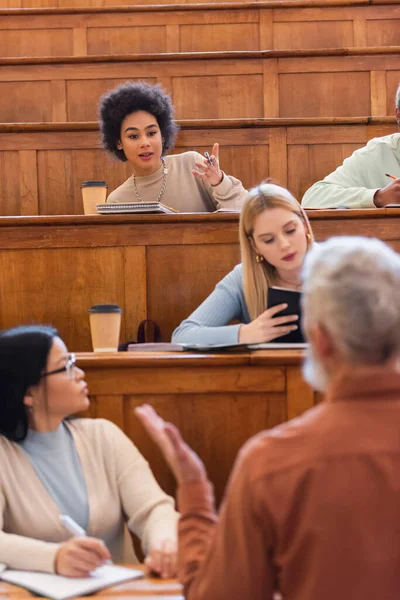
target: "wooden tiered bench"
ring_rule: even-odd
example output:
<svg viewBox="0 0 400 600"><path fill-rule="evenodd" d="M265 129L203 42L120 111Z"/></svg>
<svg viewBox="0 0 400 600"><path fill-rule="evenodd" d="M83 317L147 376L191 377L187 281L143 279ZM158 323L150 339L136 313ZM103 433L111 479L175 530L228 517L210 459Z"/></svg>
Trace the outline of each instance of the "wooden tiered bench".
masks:
<svg viewBox="0 0 400 600"><path fill-rule="evenodd" d="M68 345L76 351L88 351L91 347L87 309L93 304L108 302L119 304L124 310L120 340L135 340L138 323L146 317L156 320L161 326L163 340L169 340L173 329L199 305L212 290L216 283L240 261L238 242L238 214L210 214L74 216L0 217L0 329L28 322L52 323L59 328ZM359 235L376 236L400 251L400 209L364 209L358 210L308 211L317 240L322 240L333 235Z"/></svg>
<svg viewBox="0 0 400 600"><path fill-rule="evenodd" d="M356 118L284 119L233 119L180 121L181 130L174 153L194 149L200 152L209 149L215 140L220 143L221 166L227 173L237 176L248 189L267 177L271 177L288 187L299 200L310 185L332 171L357 148L363 146L371 138L390 134L396 130L395 117L373 118L362 117ZM101 147L97 123L93 122L80 123L0 124L0 166L2 174L2 201L0 205L0 215L82 214L81 181L89 179L106 179L110 192L131 175L131 166L109 158Z"/></svg>
<svg viewBox="0 0 400 600"><path fill-rule="evenodd" d="M400 47L381 47L377 48L348 48L321 50L283 50L236 52L148 54L101 56L32 58L0 58L0 111L5 122L39 121L44 122L96 120L99 96L111 87L128 79L143 79L152 83L159 81L172 94L177 119L261 118L291 118L385 116L393 114L394 96L400 76Z"/></svg>
<svg viewBox="0 0 400 600"><path fill-rule="evenodd" d="M81 4L87 7L64 8L0 10L0 56L70 56L170 52L193 52L242 50L293 49L394 46L400 45L400 3L386 2L372 4L367 0L322 0L315 2L304 0L287 1L233 2L164 4L157 0L154 5L88 7L90 0L82 0ZM67 6L64 0L60 5Z"/></svg>

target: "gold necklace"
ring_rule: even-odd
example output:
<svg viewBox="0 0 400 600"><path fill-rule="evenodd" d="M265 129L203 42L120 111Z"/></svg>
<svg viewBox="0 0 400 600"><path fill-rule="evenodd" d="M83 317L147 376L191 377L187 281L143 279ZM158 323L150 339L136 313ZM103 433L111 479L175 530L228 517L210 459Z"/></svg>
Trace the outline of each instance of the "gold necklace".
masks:
<svg viewBox="0 0 400 600"><path fill-rule="evenodd" d="M168 168L164 159L162 157L161 160L163 167L163 179L160 191L157 198L154 202L160 202L162 197L163 197L166 187L167 180ZM142 203L143 201L138 191L136 183L136 177L134 172L132 176L133 180L133 185L134 189L138 202Z"/></svg>

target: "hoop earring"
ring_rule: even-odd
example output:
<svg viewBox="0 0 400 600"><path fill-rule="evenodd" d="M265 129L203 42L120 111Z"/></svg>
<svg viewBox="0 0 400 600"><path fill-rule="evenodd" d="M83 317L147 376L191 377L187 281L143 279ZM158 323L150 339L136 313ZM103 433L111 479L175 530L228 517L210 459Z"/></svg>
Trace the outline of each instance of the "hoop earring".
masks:
<svg viewBox="0 0 400 600"><path fill-rule="evenodd" d="M264 257L260 254L256 253L256 262L258 263L262 263L264 261Z"/></svg>

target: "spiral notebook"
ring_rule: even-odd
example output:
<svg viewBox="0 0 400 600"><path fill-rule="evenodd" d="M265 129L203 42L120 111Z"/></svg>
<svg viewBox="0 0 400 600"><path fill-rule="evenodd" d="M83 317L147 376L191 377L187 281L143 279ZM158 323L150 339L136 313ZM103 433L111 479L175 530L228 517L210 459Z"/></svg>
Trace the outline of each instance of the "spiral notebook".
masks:
<svg viewBox="0 0 400 600"><path fill-rule="evenodd" d="M140 570L120 567L113 565L107 565L100 567L92 572L90 577L86 578L70 578L42 572L7 569L4 565L0 565L0 579L7 582L24 588L36 594L55 600L64 600L93 593L104 588L111 586L130 580L143 577L144 573Z"/></svg>
<svg viewBox="0 0 400 600"><path fill-rule="evenodd" d="M180 212L159 202L140 203L112 203L98 204L96 207L98 213L103 214L117 214L124 213L147 214L171 214Z"/></svg>

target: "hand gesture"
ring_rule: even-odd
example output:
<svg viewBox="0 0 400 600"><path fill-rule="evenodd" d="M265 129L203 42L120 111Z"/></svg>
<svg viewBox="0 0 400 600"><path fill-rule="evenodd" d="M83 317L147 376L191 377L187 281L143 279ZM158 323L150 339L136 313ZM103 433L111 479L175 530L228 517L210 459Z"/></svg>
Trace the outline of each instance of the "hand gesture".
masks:
<svg viewBox="0 0 400 600"><path fill-rule="evenodd" d="M274 316L286 308L288 304L281 304L270 308L265 311L257 318L247 325L242 325L239 330L239 337L238 341L241 343L263 343L271 341L276 338L285 335L299 328L293 322L298 320L298 316L294 315L277 317Z"/></svg>
<svg viewBox="0 0 400 600"><path fill-rule="evenodd" d="M400 177L394 180L384 188L377 191L374 196L374 204L378 207L384 207L388 204L400 204Z"/></svg>
<svg viewBox="0 0 400 600"><path fill-rule="evenodd" d="M135 409L135 413L147 431L150 436L160 449L168 465L172 471L178 483L184 483L206 479L206 471L203 463L193 450L183 441L179 431L173 424L165 422L150 405L144 405Z"/></svg>
<svg viewBox="0 0 400 600"><path fill-rule="evenodd" d="M177 540L168 538L154 543L150 547L149 552L146 557L144 563L150 570L156 572L164 579L168 579L177 576Z"/></svg>
<svg viewBox="0 0 400 600"><path fill-rule="evenodd" d="M192 172L197 178L202 179L208 183L212 186L215 186L222 182L223 174L219 167L219 144L215 142L212 149L212 153L209 159L204 158L203 162L197 162L195 163L198 170L193 170Z"/></svg>
<svg viewBox="0 0 400 600"><path fill-rule="evenodd" d="M90 572L101 566L106 562L111 559L110 553L103 541L95 538L87 537L74 537L62 544L57 553L55 560L55 571L59 574L68 577L88 577Z"/></svg>

